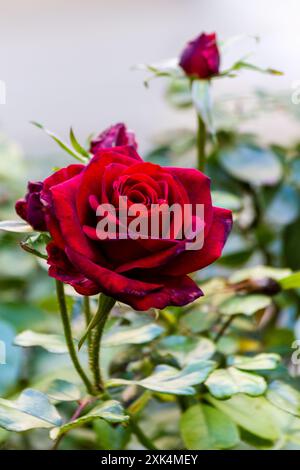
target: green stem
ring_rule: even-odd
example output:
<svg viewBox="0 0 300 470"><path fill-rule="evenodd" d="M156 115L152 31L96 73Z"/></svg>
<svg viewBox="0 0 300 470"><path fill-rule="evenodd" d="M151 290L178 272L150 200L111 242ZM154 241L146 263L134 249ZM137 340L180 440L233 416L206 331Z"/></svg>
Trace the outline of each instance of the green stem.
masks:
<svg viewBox="0 0 300 470"><path fill-rule="evenodd" d="M206 137L206 127L204 122L199 114L197 112L197 136L196 140L197 146L197 164L198 170L204 172L205 168L206 157L205 153Z"/></svg>
<svg viewBox="0 0 300 470"><path fill-rule="evenodd" d="M110 312L116 301L110 297L101 294L99 298L99 302L97 314L101 314L100 320L94 329L92 340L92 346L91 365L94 378L94 385L97 390L103 392L105 388L104 383L101 372L100 363L101 340L103 335L103 331L108 317Z"/></svg>
<svg viewBox="0 0 300 470"><path fill-rule="evenodd" d="M218 342L222 337L228 328L231 324L234 319L234 317L233 315L228 318L228 319L223 325L220 330L217 334L214 340L214 342Z"/></svg>
<svg viewBox="0 0 300 470"><path fill-rule="evenodd" d="M132 431L135 435L139 441L146 449L151 450L158 450L157 448L151 440L147 437L139 426L134 420L131 416L130 426Z"/></svg>
<svg viewBox="0 0 300 470"><path fill-rule="evenodd" d="M70 322L68 315L63 283L57 280L56 281L56 287L57 297L61 315L67 347L68 347L69 354L75 369L81 378L90 394L94 394L93 387L90 381L81 366L77 356L76 351L73 340Z"/></svg>

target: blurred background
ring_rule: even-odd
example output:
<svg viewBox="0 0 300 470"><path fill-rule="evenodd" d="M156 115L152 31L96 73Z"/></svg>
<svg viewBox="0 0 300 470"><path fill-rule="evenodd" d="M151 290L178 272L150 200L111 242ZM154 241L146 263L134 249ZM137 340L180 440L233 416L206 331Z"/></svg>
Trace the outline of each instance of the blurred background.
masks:
<svg viewBox="0 0 300 470"><path fill-rule="evenodd" d="M161 98L165 88L164 80L152 81L149 91L143 86L144 72L131 70L131 66L141 63L151 63L177 56L187 41L202 31L216 31L221 41L242 34L261 37L261 42L257 45L249 39L234 47L233 52L238 56L252 52L251 61L259 65L272 67L285 71L281 78L244 71L240 78L216 81L213 92L217 97L232 94L244 101L253 89L264 87L275 94L284 90L291 94L293 82L300 80L298 53L300 46L299 23L300 5L298 0L254 0L248 3L237 0L111 0L43 0L10 0L10 2L1 1L0 36L0 79L6 82L7 103L0 106L0 130L21 146L26 157L34 161L34 171L37 176L44 176L42 158L60 153L56 145L30 124L29 120L35 120L65 137L71 124L80 138L84 138L93 131L97 132L115 122L123 121L136 131L142 151L148 150L156 134L175 125L190 127L194 126L194 117L191 111L176 114ZM297 135L297 124L277 114L272 115L272 121L261 116L243 124L244 128L256 132L265 140L286 142Z"/></svg>

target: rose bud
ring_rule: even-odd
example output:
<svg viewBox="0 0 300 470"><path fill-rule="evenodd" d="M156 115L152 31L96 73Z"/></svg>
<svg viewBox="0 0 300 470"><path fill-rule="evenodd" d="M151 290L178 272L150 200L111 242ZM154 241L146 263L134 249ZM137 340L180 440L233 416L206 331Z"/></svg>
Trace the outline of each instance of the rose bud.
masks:
<svg viewBox="0 0 300 470"><path fill-rule="evenodd" d="M94 139L91 143L90 152L93 154L102 149L125 145L130 145L137 149L137 144L134 133L131 131L127 130L126 126L122 123L119 123L112 126L104 131Z"/></svg>
<svg viewBox="0 0 300 470"><path fill-rule="evenodd" d="M15 209L18 215L23 219L29 223L35 230L40 231L46 231L47 229L45 218L44 206L40 200L40 194L43 188L43 183L38 181L39 182L28 182L28 191L24 198L17 201L15 205Z"/></svg>
<svg viewBox="0 0 300 470"><path fill-rule="evenodd" d="M181 55L179 64L188 76L203 79L208 79L219 73L220 60L220 56L216 40L216 33L208 34L203 33L199 36L188 43Z"/></svg>

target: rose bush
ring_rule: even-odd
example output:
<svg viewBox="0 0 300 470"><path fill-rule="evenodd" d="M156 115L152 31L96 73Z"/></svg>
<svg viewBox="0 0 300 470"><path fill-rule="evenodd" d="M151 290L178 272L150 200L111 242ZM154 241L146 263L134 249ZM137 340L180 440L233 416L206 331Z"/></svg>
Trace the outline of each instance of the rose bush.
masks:
<svg viewBox="0 0 300 470"><path fill-rule="evenodd" d="M150 308L163 308L169 305L184 305L203 295L197 284L187 275L210 264L220 256L232 224L231 211L212 206L210 190L210 179L196 169L166 168L143 161L131 144L109 148L100 148L87 165L71 165L58 171L46 179L39 194L40 200L43 205L47 228L53 238L47 247L50 276L73 286L78 293L85 295L92 295L101 292L130 305L137 310L146 310ZM187 251L185 240L160 238L156 239L113 239L99 240L96 229L98 218L95 213L100 203L110 203L117 207L119 196L127 196L129 205L138 202L142 202L149 206L155 203L204 205L205 235L203 247L196 251ZM112 135L116 129L112 128L105 133ZM18 212L26 220L26 214Z"/></svg>

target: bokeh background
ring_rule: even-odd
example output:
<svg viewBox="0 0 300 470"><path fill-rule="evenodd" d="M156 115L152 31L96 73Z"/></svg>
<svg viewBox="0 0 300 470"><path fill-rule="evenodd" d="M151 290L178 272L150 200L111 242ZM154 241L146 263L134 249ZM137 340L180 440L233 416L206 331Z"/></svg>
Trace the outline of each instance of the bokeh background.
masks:
<svg viewBox="0 0 300 470"><path fill-rule="evenodd" d="M97 132L114 122L123 121L136 131L143 151L148 150L157 134L176 125L193 127L194 121L192 112L176 113L161 99L165 88L163 80L153 81L150 90L145 89L142 82L145 74L130 69L134 64L159 61L179 54L187 40L203 31L217 31L219 39L223 40L240 34L260 36L261 42L256 46L249 38L234 47L232 53L238 56L244 53L253 52L251 60L259 65L273 67L284 71L284 76L278 77L246 72L238 79L221 80L215 84L214 93L217 97L231 94L244 100L255 87L266 87L275 94L283 90L292 93L292 83L300 79L298 53L300 46L299 22L300 5L298 0L254 0L247 2L236 0L89 0L82 1L78 0L11 0L7 2L1 0L0 35L0 79L6 81L7 93L7 104L0 106L0 129L9 137L20 144L27 158L34 162L33 169L37 176L43 176L46 170L42 162L50 155L59 155L59 149L39 131L29 124L29 120L37 120L63 136L67 134L69 125L73 125L78 136L84 138L93 131ZM297 125L275 112L271 121L261 116L243 124L247 129L256 131L263 139L284 142L297 136Z"/></svg>

